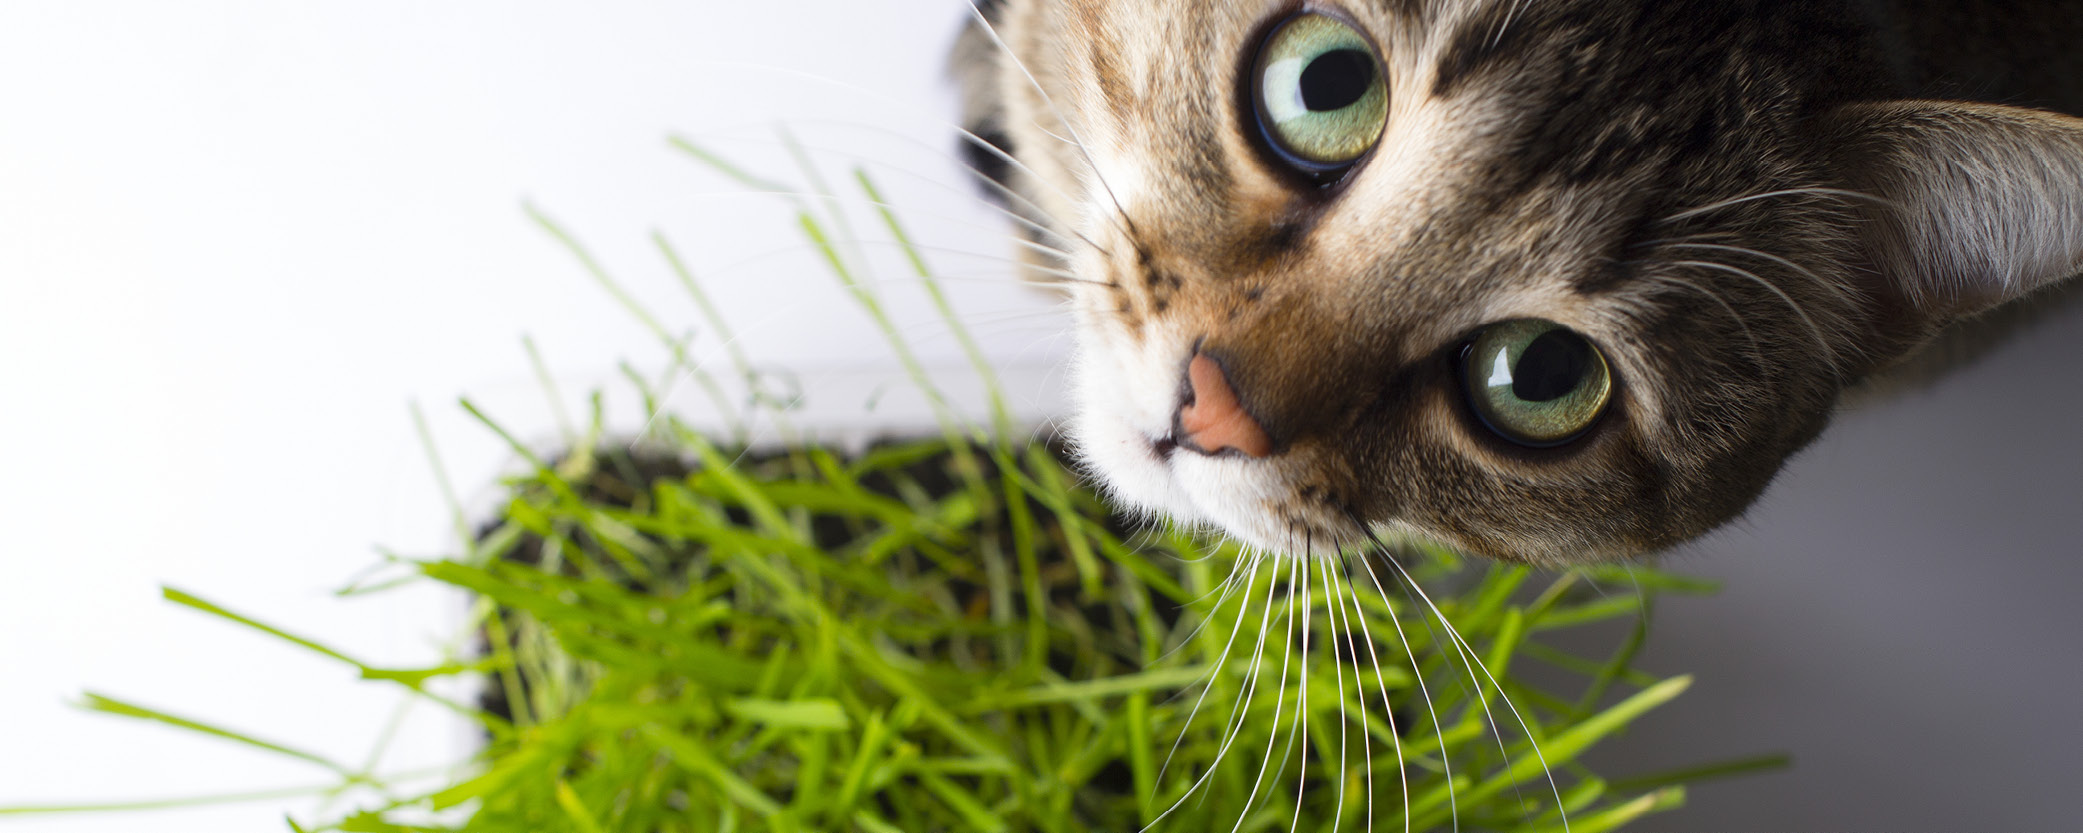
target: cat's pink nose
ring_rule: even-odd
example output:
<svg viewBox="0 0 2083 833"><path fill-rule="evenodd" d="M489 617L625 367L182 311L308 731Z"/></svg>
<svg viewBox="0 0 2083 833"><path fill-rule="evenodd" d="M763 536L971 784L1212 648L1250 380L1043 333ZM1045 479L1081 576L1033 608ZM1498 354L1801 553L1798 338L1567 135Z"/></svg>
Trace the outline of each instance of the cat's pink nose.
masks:
<svg viewBox="0 0 2083 833"><path fill-rule="evenodd" d="M1245 411L1217 361L1204 354L1196 354L1190 362L1187 371L1191 398L1178 412L1179 445L1210 455L1233 449L1251 458L1262 458L1272 454L1272 442L1264 428Z"/></svg>

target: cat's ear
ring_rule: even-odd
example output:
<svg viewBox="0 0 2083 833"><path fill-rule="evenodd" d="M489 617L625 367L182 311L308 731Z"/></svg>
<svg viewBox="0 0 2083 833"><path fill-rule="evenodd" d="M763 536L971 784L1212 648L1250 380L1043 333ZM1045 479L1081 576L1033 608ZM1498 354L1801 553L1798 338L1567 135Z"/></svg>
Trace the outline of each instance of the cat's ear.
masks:
<svg viewBox="0 0 2083 833"><path fill-rule="evenodd" d="M1843 187L1878 199L1861 200L1860 244L1879 275L1895 313L1916 316L1926 328L1988 309L2083 272L2083 119L2015 107L1955 102L1899 101L1847 105L1825 116L1820 127Z"/></svg>

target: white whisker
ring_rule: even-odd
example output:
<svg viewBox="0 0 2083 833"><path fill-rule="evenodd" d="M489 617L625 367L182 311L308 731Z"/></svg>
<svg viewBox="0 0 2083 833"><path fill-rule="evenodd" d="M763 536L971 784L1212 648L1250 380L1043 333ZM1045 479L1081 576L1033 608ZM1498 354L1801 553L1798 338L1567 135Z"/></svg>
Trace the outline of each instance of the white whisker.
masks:
<svg viewBox="0 0 2083 833"><path fill-rule="evenodd" d="M1445 735L1435 706L1416 656L1401 625L1400 617L1391 614L1388 619L1394 627L1411 665L1414 679L1427 708L1439 748L1444 781L1448 791L1448 801L1453 831L1459 831L1458 806L1451 767L1451 760L1445 745ZM1363 548L1357 557L1377 592L1387 605L1389 597L1375 572L1365 557L1366 552ZM1407 833L1411 823L1408 785L1405 781L1404 824ZM1393 562L1383 545L1384 559Z"/></svg>
<svg viewBox="0 0 2083 833"><path fill-rule="evenodd" d="M1019 160L961 125L918 111L908 103L886 93L841 80L789 67L745 62L718 61L712 63L794 76L802 79L833 86L884 103L911 109L939 128L952 131L992 156L1025 173L1035 182L1054 191L1067 200L1072 199ZM844 124L876 131L930 150L943 156L974 175L978 180L1023 203L1036 212L1036 216L1057 221L1066 231L1083 239L1069 226L1011 190L1004 187L966 162L913 136L878 125L827 119L823 120L795 120L803 124L821 123ZM1104 249L1088 239L1083 241L1097 249ZM996 40L996 34L993 30L990 35Z"/></svg>
<svg viewBox="0 0 2083 833"><path fill-rule="evenodd" d="M914 243L908 246L915 250L1010 265L1013 269L1004 280L1020 280L1020 274L1048 276L1032 282L1041 284L1083 284L1106 286L1111 284L1083 278L1072 272L1038 265L1018 258L954 248L923 245ZM718 275L731 274L784 256L821 253L816 244L807 241L756 252L708 273L712 278ZM907 244L893 240L831 235L825 239L834 245L843 244L864 249L903 251ZM886 280L868 275L856 275L857 282L866 285L881 283ZM894 280L916 281L922 280L914 275Z"/></svg>
<svg viewBox="0 0 2083 833"><path fill-rule="evenodd" d="M1521 9L1524 0L1514 0L1508 8L1491 40L1491 46L1494 47L1498 45Z"/></svg>
<svg viewBox="0 0 2083 833"><path fill-rule="evenodd" d="M1326 555L1321 574L1327 606L1327 628L1336 685L1335 691L1339 714L1339 757L1331 833L1336 833L1344 812L1348 732L1348 716L1345 705L1343 663L1337 638L1343 599L1337 592L1331 556ZM1354 681L1362 708L1362 721L1364 726L1364 691L1360 686L1357 664L1357 655L1353 654L1352 659L1355 669ZM1348 619L1344 630L1348 647L1352 646L1350 623ZM1371 792L1371 773L1369 783Z"/></svg>
<svg viewBox="0 0 2083 833"><path fill-rule="evenodd" d="M1221 593L1210 610L1211 614L1220 610L1237 588L1235 581L1244 562L1240 561L1234 564L1230 572L1221 584L1180 607L1185 607L1203 602L1211 595ZM1210 615L1204 617L1175 645L1165 651L1157 658L1157 662L1161 662L1179 651L1192 642L1214 617ZM1248 595L1248 585L1246 589Z"/></svg>
<svg viewBox="0 0 2083 833"><path fill-rule="evenodd" d="M849 197L786 189L742 189L738 190L695 192L686 197L697 200L754 197L780 197L826 201L837 204L851 201L870 206L903 212L908 216L923 217L980 230L997 231L1003 228L993 223L985 223L943 212L927 212L865 197ZM1072 256L1070 252L1015 235L1014 240L1039 253L1067 260ZM1046 227L1011 212L1001 206L994 206L1011 219L1041 233L1057 236ZM936 182L940 187L948 187Z"/></svg>
<svg viewBox="0 0 2083 833"><path fill-rule="evenodd" d="M1671 215L1663 219L1659 223L1674 223L1723 209L1764 199L1788 196L1803 196L1807 195L1836 197L1849 200L1864 200L1893 207L1893 202L1872 194L1842 189L1816 187L1775 190L1726 200Z"/></svg>
<svg viewBox="0 0 2083 833"><path fill-rule="evenodd" d="M1251 661L1247 669L1247 682L1245 695L1235 704L1231 718L1226 724L1226 732L1214 759L1200 777L1174 803L1144 826L1139 833L1147 833L1197 792L1216 771L1241 731L1242 723L1236 718L1247 710L1258 684L1266 639L1268 634L1277 580L1269 579L1268 590L1258 638ZM1253 569L1258 569L1255 561Z"/></svg>
<svg viewBox="0 0 2083 833"><path fill-rule="evenodd" d="M1352 617L1357 616L1363 639L1377 682L1378 692L1381 696L1385 718L1388 724L1401 786L1405 833L1410 833L1410 788L1407 769L1401 744L1400 730L1388 692L1375 644L1359 594L1359 587L1352 577L1348 561L1346 586L1350 589L1351 610L1347 613L1349 623ZM1366 831L1374 831L1371 747L1371 738L1366 730L1364 689L1360 687L1362 712L1363 742L1368 743L1369 757L1367 775L1369 782ZM1355 658L1356 672L1356 687L1358 687L1357 661ZM1364 550L1355 556L1364 560Z"/></svg>
<svg viewBox="0 0 2083 833"><path fill-rule="evenodd" d="M1216 659L1210 663L1209 673L1201 692L1191 709L1187 718L1153 781L1153 789L1161 788L1164 776L1184 739L1191 729L1196 717L1208 694L1214 687L1215 677L1222 669L1228 658L1245 618L1241 604L1230 636ZM1250 599L1250 586L1255 583L1257 571L1255 562L1246 572L1247 580L1242 599ZM1181 642L1181 647L1191 641L1191 636L1186 642ZM1220 609L1221 603L1217 603L1216 611Z"/></svg>
<svg viewBox="0 0 2083 833"><path fill-rule="evenodd" d="M1473 650L1459 635L1458 630L1442 615L1437 615L1448 637L1444 642L1445 647L1453 649L1451 654L1443 653L1451 667L1453 659L1460 658L1462 669L1473 688L1463 690L1470 693L1471 708L1480 708L1492 739L1507 769L1513 763L1505 742L1503 730L1496 720L1490 705L1491 699L1490 688L1477 675L1477 669L1481 662ZM1441 644L1440 632L1432 629L1431 634L1436 646ZM1523 806L1525 799L1515 784L1512 790ZM1407 572L1404 576L1408 584L1412 580ZM1432 627L1428 618L1427 623L1428 631ZM1487 667L1483 670L1487 677ZM1426 599L1428 608L1431 603Z"/></svg>
<svg viewBox="0 0 2083 833"><path fill-rule="evenodd" d="M1114 218L1117 224L1128 222L1126 212L1073 124L1026 65L1004 40L982 11L972 3L970 9L973 18L1011 64L1020 71L1045 105L1054 115L1070 135L1070 140L1115 208ZM1120 229L1132 241L1138 239L1131 225Z"/></svg>
<svg viewBox="0 0 2083 833"><path fill-rule="evenodd" d="M1298 736L1307 734L1309 715L1307 707L1311 678L1309 671L1311 635L1314 611L1310 578L1310 570L1313 558L1306 554L1313 551L1313 542L1305 535L1304 555L1295 556L1295 560L1301 562L1301 580L1303 595L1302 661L1297 676L1300 689L1293 727L1289 740L1290 749ZM1299 826L1300 815L1306 794L1310 741L1304 739L1301 759L1298 763L1298 779L1294 813L1290 822L1290 832L1294 833ZM1283 768L1288 759L1289 752L1284 749L1282 756Z"/></svg>
<svg viewBox="0 0 2083 833"><path fill-rule="evenodd" d="M1055 222L1065 230L1027 223L1036 230L1069 243L1067 234L1097 249L1102 247L1073 231L1042 207L988 175L966 160L916 137L873 123L836 119L792 119L789 123L800 125L822 125L867 131L888 137L924 150L953 164L969 174L973 182L1020 203L1037 217ZM983 137L950 122L940 121L941 126L955 131L966 142L1032 179L1068 201L1070 196L1042 178L1038 172ZM903 173L938 187L973 194L963 188L912 172L882 164L883 169ZM1020 220L1028 219L1001 206L993 206ZM845 153L845 149L826 147L820 149L834 153Z"/></svg>
<svg viewBox="0 0 2083 833"><path fill-rule="evenodd" d="M1656 275L1645 272L1640 275L1646 280L1683 289L1689 289L1702 295L1721 307L1738 326L1745 336L1750 346L1750 351L1757 363L1771 375L1777 375L1777 369L1767 363L1760 343L1742 315L1719 295L1696 283L1679 277Z"/></svg>
<svg viewBox="0 0 2083 833"><path fill-rule="evenodd" d="M1711 250L1750 255L1775 263L1808 278L1819 287L1837 296L1841 300L1851 300L1852 291L1847 285L1827 280L1813 271L1783 257L1752 248L1732 245L1686 242L1668 244L1670 248Z"/></svg>
<svg viewBox="0 0 2083 833"><path fill-rule="evenodd" d="M1764 288L1781 299L1796 316L1801 319L1818 345L1821 357L1831 369L1834 377L1840 379L1844 377L1842 369L1838 364L1827 335L1801 307L1797 302L1776 286L1751 272L1729 265L1708 261L1689 261L1672 261L1673 266L1686 266L1716 270L1744 278Z"/></svg>
<svg viewBox="0 0 2083 833"><path fill-rule="evenodd" d="M1459 634L1443 613L1407 571L1393 559L1387 560L1403 576L1407 584L1441 622L1465 659L1470 660L1496 690L1499 698L1515 718L1542 767L1556 802L1556 806L1564 833L1568 833L1570 827L1567 810L1564 806L1559 786L1529 725L1503 689L1502 684L1490 672L1470 645ZM1497 731L1493 720L1493 735ZM1489 712L1486 702L1485 713Z"/></svg>
<svg viewBox="0 0 2083 833"><path fill-rule="evenodd" d="M1283 640L1283 662L1277 679L1279 687L1276 691L1276 703L1271 713L1275 724L1275 731L1270 733L1259 772L1248 791L1245 805L1230 833L1238 833L1257 798L1260 788L1264 783L1273 748L1279 737L1277 720L1285 701L1285 688L1293 652L1293 635L1294 628L1293 597L1298 559L1290 557L1289 580L1287 585L1286 630Z"/></svg>

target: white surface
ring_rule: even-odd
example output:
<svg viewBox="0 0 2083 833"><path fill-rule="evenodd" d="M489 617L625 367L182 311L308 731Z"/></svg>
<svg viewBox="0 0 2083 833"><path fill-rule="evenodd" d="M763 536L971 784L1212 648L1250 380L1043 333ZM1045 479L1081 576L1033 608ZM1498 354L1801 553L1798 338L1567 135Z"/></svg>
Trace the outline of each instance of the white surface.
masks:
<svg viewBox="0 0 2083 833"><path fill-rule="evenodd" d="M559 378L570 412L590 385L619 386L618 360L660 372L665 352L520 210L524 197L565 224L675 332L699 321L648 239L655 227L677 244L763 363L847 378L854 387L806 404L827 414L856 413L874 390L901 385L878 335L795 238L787 209L774 198L721 195L737 188L666 147L668 133L691 134L776 176L791 171L769 127L788 118L807 145L847 148L878 162L880 180L928 245L984 254L932 253L944 273L986 279L949 285L999 360L1027 367L1014 391L1043 387L1061 328L1047 296L1003 282L1003 234L948 161L950 96L940 80L941 52L963 15L959 3L925 1L898 15L885 3L513 3L17 2L0 5L0 432L14 444L0 498L8 524L0 595L0 806L171 797L327 782L326 773L261 753L66 707L84 688L126 698L360 764L400 698L336 665L158 600L158 585L172 584L389 667L431 662L457 621L455 600L420 594L344 603L327 596L386 547L414 555L444 550L452 532L406 407L421 402L458 486L480 496L510 456L453 405L467 393L530 440L552 439L555 424L518 341L530 333ZM95 817L0 817L8 831L278 831L283 811L310 816L312 801L290 800L205 810ZM410 769L456 759L469 737L420 709L385 768ZM934 365L959 365L952 341L906 282L891 280L900 319ZM631 429L645 416L623 407L610 418ZM745 65L776 64L844 85ZM695 351L714 356L717 341L704 333ZM685 385L673 401L702 410Z"/></svg>

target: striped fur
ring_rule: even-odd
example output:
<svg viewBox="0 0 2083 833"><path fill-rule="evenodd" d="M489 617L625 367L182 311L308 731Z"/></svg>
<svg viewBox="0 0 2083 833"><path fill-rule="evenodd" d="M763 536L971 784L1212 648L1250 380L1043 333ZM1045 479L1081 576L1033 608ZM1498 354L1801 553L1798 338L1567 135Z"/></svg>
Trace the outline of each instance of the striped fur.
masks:
<svg viewBox="0 0 2083 833"><path fill-rule="evenodd" d="M1293 553L1330 550L1372 531L1423 537L1492 557L1546 563L1640 555L1691 538L1743 512L1790 456L1814 438L1847 388L1879 374L1956 321L2046 288L2083 270L2083 120L2083 69L2083 3L1940 0L1492 0L1356 0L1339 4L1227 0L999 0L956 51L972 131L1018 162L979 149L979 169L1006 185L1015 211L1049 229L1032 240L1063 252L1037 265L1070 270L1080 337L1073 439L1095 474L1129 507L1215 526L1258 548ZM1240 75L1270 25L1303 6L1344 14L1381 47L1392 103L1381 145L1329 187L1288 172L1254 139ZM1470 334L1488 323L1527 316L1559 321L1601 345L1619 380L1617 404L1589 435L1560 449L1521 449L1480 429L1459 396L1453 361ZM1266 459L1169 453L1163 442L1180 403L1182 370L1195 349L1219 359L1245 408L1268 430L1277 451Z"/></svg>

